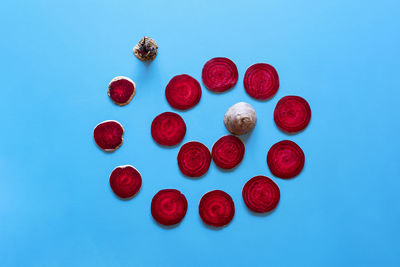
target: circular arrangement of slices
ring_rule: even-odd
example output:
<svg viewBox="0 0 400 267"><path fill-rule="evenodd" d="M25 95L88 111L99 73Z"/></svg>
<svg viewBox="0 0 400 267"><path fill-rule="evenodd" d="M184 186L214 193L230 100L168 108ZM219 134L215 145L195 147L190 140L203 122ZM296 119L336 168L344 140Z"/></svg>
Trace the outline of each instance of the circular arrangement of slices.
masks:
<svg viewBox="0 0 400 267"><path fill-rule="evenodd" d="M136 195L139 191L141 187L142 183L142 179L140 174L133 166L127 165L119 166L114 169L111 174L109 180L110 185L113 192L119 197L124 199L131 198Z"/></svg>
<svg viewBox="0 0 400 267"><path fill-rule="evenodd" d="M115 104L122 106L129 104L136 92L136 86L134 82L130 79L126 77L122 76L118 76L111 80L108 87L108 94L109 96Z"/></svg>
<svg viewBox="0 0 400 267"><path fill-rule="evenodd" d="M235 86L238 80L238 71L236 66L234 62L228 58L220 57L216 57L206 62L203 68L202 73L202 79L205 86L210 90L216 92L222 92L226 91Z"/></svg>
<svg viewBox="0 0 400 267"><path fill-rule="evenodd" d="M153 138L158 144L168 146L173 146L179 144L183 139L186 133L186 125L184 121L181 116L175 113L171 112L164 112L157 116L153 121L151 127L151 134Z"/></svg>
<svg viewBox="0 0 400 267"><path fill-rule="evenodd" d="M169 104L174 108L181 110L185 110L191 108L197 104L200 100L202 92L201 87L198 81L192 77L186 74L176 75L178 76L173 77L167 85L165 91L166 98Z"/></svg>
<svg viewBox="0 0 400 267"><path fill-rule="evenodd" d="M245 146L242 141L238 137L231 135L227 135L222 137L213 145L212 150L212 158L217 166L224 169L231 169L237 166L242 160L244 156L245 152Z"/></svg>
<svg viewBox="0 0 400 267"><path fill-rule="evenodd" d="M244 78L244 86L247 93L252 97L259 100L265 100L270 98L275 95L279 88L279 79L278 74L274 67L268 64L264 63L258 63L249 67L246 72Z"/></svg>
<svg viewBox="0 0 400 267"><path fill-rule="evenodd" d="M268 152L267 157L267 163L271 171L275 176L286 179L295 177L300 173L303 168L305 160L304 154L302 150L295 142L288 140L283 140L273 145Z"/></svg>
<svg viewBox="0 0 400 267"><path fill-rule="evenodd" d="M297 96L285 96L279 100L275 108L274 113L274 120L277 126L282 130L289 133L293 133L298 132L306 128L310 121L311 117L311 111L310 107L308 103L304 98Z"/></svg>
<svg viewBox="0 0 400 267"><path fill-rule="evenodd" d="M188 177L201 177L207 173L212 159L219 168L226 169L233 169L241 163L245 154L245 144L236 135L225 135L215 142L211 151L202 143L194 141L187 142L181 146L177 155L177 163L182 174ZM302 171L305 161L304 152L297 144L289 140L284 140L272 145L267 154L267 164L272 174L277 177L287 179L297 176ZM272 179L262 175L257 175L246 182L242 189L242 198L248 209L256 213L266 213L275 209L280 201L280 190L278 186ZM287 133L298 133L307 127L311 118L311 110L307 101L301 97L292 95L282 97L276 105L273 116L277 127ZM167 226L175 225L181 222L185 216L188 208L187 198L177 189L163 189L155 194L151 202L151 215L157 223ZM233 219L235 212L235 205L231 196L222 190L213 190L203 195L198 206L199 216L204 223L213 227L222 227L228 225ZM279 77L275 68L271 65L264 63L258 63L251 66L246 70L243 80L245 90L250 97L259 100L269 99L275 95L279 88ZM191 108L199 103L202 93L200 83L190 75L183 74L172 77L165 89L165 97L172 108L183 111ZM224 92L235 86L238 80L238 69L233 61L224 57L215 57L206 62L202 70L202 80L206 88L215 92ZM163 146L175 146L182 142L187 132L186 123L180 115L174 112L163 112L155 117L151 124L151 135L155 142ZM129 199L133 197L140 191L142 184L142 177L138 170L130 165L122 165L115 168L111 173L109 179L110 186L115 195L122 199ZM105 151L114 151L122 145L124 129L120 123L112 119L98 124L93 131L94 140L98 147ZM136 92L136 84L130 79L123 76L116 76L108 85L108 95L116 105L124 106L130 103ZM241 121L240 109L236 120Z"/></svg>
<svg viewBox="0 0 400 267"><path fill-rule="evenodd" d="M235 208L234 203L230 195L220 190L216 190L206 193L201 199L199 205L199 214L203 222L208 225L216 227L221 227L226 225L230 223L234 216L235 212Z"/></svg>
<svg viewBox="0 0 400 267"><path fill-rule="evenodd" d="M119 122L111 120L105 121L96 126L93 133L94 139L99 148L105 151L111 152L116 150L122 145L123 141L124 128L122 126Z"/></svg>
<svg viewBox="0 0 400 267"><path fill-rule="evenodd" d="M211 161L211 156L210 152L207 147L203 144L195 141L190 142L186 143L180 148L177 158L179 168L184 175L191 177L199 177L203 175L208 171Z"/></svg>
<svg viewBox="0 0 400 267"><path fill-rule="evenodd" d="M158 192L153 198L151 204L151 213L154 219L159 223L166 226L173 225L179 223L183 219L186 214L188 205L186 198L181 192L175 189L165 189Z"/></svg>
<svg viewBox="0 0 400 267"><path fill-rule="evenodd" d="M264 176L259 175L252 178L247 182L243 188L242 193L243 199L247 207L252 211L258 213L263 213L272 211L278 205L280 198L280 191L278 186L269 178Z"/></svg>

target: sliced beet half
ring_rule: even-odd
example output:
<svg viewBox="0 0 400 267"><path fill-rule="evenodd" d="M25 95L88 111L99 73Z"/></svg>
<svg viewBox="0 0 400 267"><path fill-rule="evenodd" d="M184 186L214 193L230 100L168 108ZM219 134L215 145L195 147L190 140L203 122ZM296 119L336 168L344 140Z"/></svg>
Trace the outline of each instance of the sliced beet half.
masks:
<svg viewBox="0 0 400 267"><path fill-rule="evenodd" d="M165 94L166 94L166 98L169 104L174 108L181 110L185 110L190 108L196 105L200 100L202 92L200 85L198 81L192 77L186 74L181 74L183 75L178 75L172 78L166 87Z"/></svg>
<svg viewBox="0 0 400 267"><path fill-rule="evenodd" d="M124 128L122 126L119 122L111 120L105 121L99 124L95 127L93 135L94 135L94 139L99 148L105 151L111 152L117 149L122 145L123 141Z"/></svg>
<svg viewBox="0 0 400 267"><path fill-rule="evenodd" d="M131 198L136 195L139 191L141 187L142 183L142 179L140 174L137 169L132 166L128 165L119 166L114 169L111 174L109 180L110 185L113 192L119 197L125 199Z"/></svg>
<svg viewBox="0 0 400 267"><path fill-rule="evenodd" d="M208 171L211 161L211 155L209 150L204 144L194 141L186 143L181 147L177 157L178 164L179 168L184 175L191 177L199 177L203 175Z"/></svg>
<svg viewBox="0 0 400 267"><path fill-rule="evenodd" d="M298 132L306 128L310 121L311 117L311 110L309 105L307 101L301 97L297 96L285 96L279 100L275 108L274 113L274 120L276 124L281 130L289 133L293 133Z"/></svg>
<svg viewBox="0 0 400 267"><path fill-rule="evenodd" d="M246 72L244 78L244 86L247 93L252 97L259 100L265 100L270 98L275 95L279 88L279 79L278 74L274 67L268 64L264 63L258 63L249 67Z"/></svg>
<svg viewBox="0 0 400 267"><path fill-rule="evenodd" d="M222 137L213 145L212 150L212 157L216 165L224 169L231 169L238 165L242 160L244 156L245 152L245 146L242 141L238 137L231 135L227 135Z"/></svg>
<svg viewBox="0 0 400 267"><path fill-rule="evenodd" d="M136 86L134 82L130 79L126 77L122 76L118 76L111 80L108 87L108 94L109 96L115 104L122 106L126 105L131 101L134 96L136 92Z"/></svg>
<svg viewBox="0 0 400 267"><path fill-rule="evenodd" d="M219 190L215 190L207 193L201 198L199 205L199 214L202 220L205 224L210 225L216 227L221 227L226 225L230 223L234 216L235 212L235 208L234 203L230 195L223 191Z"/></svg>
<svg viewBox="0 0 400 267"><path fill-rule="evenodd" d="M165 189L158 192L153 198L151 204L151 213L154 219L159 223L167 226L176 224L180 222L184 217L187 211L188 204L186 199L184 195L179 191L175 189Z"/></svg>
<svg viewBox="0 0 400 267"><path fill-rule="evenodd" d="M255 176L248 181L243 188L242 193L243 199L247 207L252 211L258 213L263 213L272 211L278 205L280 198L280 191L278 186L269 178L265 176Z"/></svg>
<svg viewBox="0 0 400 267"><path fill-rule="evenodd" d="M273 145L268 152L267 157L267 163L271 171L275 176L286 179L295 177L300 173L304 166L305 156L301 148L294 142L287 140L283 140Z"/></svg>
<svg viewBox="0 0 400 267"><path fill-rule="evenodd" d="M237 83L238 79L238 71L236 66L234 62L228 58L222 57L216 57L206 62L203 68L202 73L202 79L205 86L210 90L216 92L223 92L228 90L233 87Z"/></svg>
<svg viewBox="0 0 400 267"><path fill-rule="evenodd" d="M182 141L185 135L186 131L186 125L184 121L181 116L175 113L171 112L165 112L158 115L153 121L151 127L151 134L153 138L158 144L168 146L172 146L176 145Z"/></svg>

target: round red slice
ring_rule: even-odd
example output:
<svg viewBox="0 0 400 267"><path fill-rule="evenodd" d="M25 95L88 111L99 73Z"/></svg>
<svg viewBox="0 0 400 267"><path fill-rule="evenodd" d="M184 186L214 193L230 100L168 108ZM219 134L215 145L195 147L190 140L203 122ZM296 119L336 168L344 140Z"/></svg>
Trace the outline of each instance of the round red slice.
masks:
<svg viewBox="0 0 400 267"><path fill-rule="evenodd" d="M295 143L291 141L287 140L283 140L273 145L268 152L267 159L267 163L272 173L276 176L282 178L292 178L296 176L300 173L303 168L305 160L304 154L301 148Z"/></svg>
<svg viewBox="0 0 400 267"><path fill-rule="evenodd" d="M235 212L235 208L234 203L230 195L220 190L216 190L206 193L201 199L199 205L199 214L203 222L209 225L216 227L221 227L226 225L230 223L234 216Z"/></svg>
<svg viewBox="0 0 400 267"><path fill-rule="evenodd" d="M307 101L301 97L297 96L285 96L279 100L275 108L274 113L274 120L277 126L282 130L289 133L293 133L298 132L306 128L310 121L311 117L311 110L309 105Z"/></svg>
<svg viewBox="0 0 400 267"><path fill-rule="evenodd" d="M269 178L265 176L255 176L247 182L243 188L242 193L243 198L245 203L248 208L254 212L263 213L271 211L278 205L280 198L280 191L278 186Z"/></svg>
<svg viewBox="0 0 400 267"><path fill-rule="evenodd" d="M165 94L166 94L166 98L169 104L174 108L181 110L185 110L190 108L196 105L200 100L202 94L200 85L198 81L192 77L186 74L181 74L183 75L178 75L172 78L166 87Z"/></svg>
<svg viewBox="0 0 400 267"><path fill-rule="evenodd" d="M111 188L116 195L121 198L130 198L137 194L141 187L142 183L142 179L140 174L133 166L127 165L119 166L115 168L112 172L110 176L109 181Z"/></svg>
<svg viewBox="0 0 400 267"><path fill-rule="evenodd" d="M93 135L94 135L94 139L96 143L102 150L107 151L113 151L119 148L123 144L123 139L124 129L120 123L116 121L111 120L109 121L105 121L99 124L95 127Z"/></svg>
<svg viewBox="0 0 400 267"><path fill-rule="evenodd" d="M167 226L176 224L180 222L184 217L186 213L188 204L186 199L184 195L179 191L175 189L165 189L158 192L153 198L151 204L151 213L154 219L159 223Z"/></svg>
<svg viewBox="0 0 400 267"><path fill-rule="evenodd" d="M178 164L179 168L184 175L191 177L199 177L203 175L208 171L211 161L211 155L209 150L206 146L199 142L193 141L186 143L181 147L177 157Z"/></svg>
<svg viewBox="0 0 400 267"><path fill-rule="evenodd" d="M171 112L164 112L156 117L153 121L151 127L151 133L153 138L158 144L168 146L172 146L176 145L182 141L185 135L186 131L186 125L184 121L181 116L175 113Z"/></svg>
<svg viewBox="0 0 400 267"><path fill-rule="evenodd" d="M108 94L115 104L122 106L126 105L131 101L134 96L136 92L136 86L134 82L130 79L126 77L122 76L118 76L111 80L108 87Z"/></svg>
<svg viewBox="0 0 400 267"><path fill-rule="evenodd" d="M222 57L217 57L208 61L204 66L202 72L202 79L205 86L212 91L217 92L223 92L228 90L236 84L238 80L238 71L236 66L234 62L228 58Z"/></svg>
<svg viewBox="0 0 400 267"><path fill-rule="evenodd" d="M275 95L278 90L279 86L279 79L278 74L274 67L268 64L264 63L258 63L249 67L246 72L244 78L244 86L247 93L252 97L259 100L265 100L270 98Z"/></svg>
<svg viewBox="0 0 400 267"><path fill-rule="evenodd" d="M245 152L245 147L242 141L238 137L231 135L227 135L222 137L213 145L212 150L212 157L217 166L226 169L231 169L238 165L242 160L244 156Z"/></svg>

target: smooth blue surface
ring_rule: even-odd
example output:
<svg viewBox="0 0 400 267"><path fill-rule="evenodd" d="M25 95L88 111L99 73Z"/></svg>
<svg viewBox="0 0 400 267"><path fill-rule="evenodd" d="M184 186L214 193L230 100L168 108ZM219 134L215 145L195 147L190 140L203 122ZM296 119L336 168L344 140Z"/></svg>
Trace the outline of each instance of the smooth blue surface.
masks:
<svg viewBox="0 0 400 267"><path fill-rule="evenodd" d="M1 80L0 117L0 266L400 266L400 207L399 120L400 74L399 1L314 0L212 1L36 1L6 0L0 7L0 76ZM203 96L198 106L186 112L179 112L187 123L188 130L184 142L197 139L210 147L218 138L227 133L222 121L226 108L240 100L254 105L258 115L258 124L246 143L245 160L233 172L221 172L213 163L206 176L196 181L181 176L176 163L177 148L168 149L157 146L150 136L150 122L159 113L172 110L164 98L164 88L172 76L186 72L201 81L201 70L204 63L214 56L227 56L236 63L239 71L239 82L233 90L220 95L214 94L203 87ZM281 189L281 201L276 211L267 216L255 216L248 211L241 198L241 188L250 177L261 174L272 176L266 164L266 152L271 145L284 138L298 142L306 154L306 165L301 175L291 180L274 179ZM278 99L289 94L301 95L309 101L313 114L309 127L302 133L290 136L279 131L274 124L272 114ZM150 214L150 203L153 195L162 188L177 188L187 196L189 207L186 217L178 227L167 230L155 224ZM212 189L222 189L232 195L236 205L236 213L231 225L220 230L213 230L203 226L196 208L202 195ZM245 70L255 62L266 62L275 66L280 76L281 86L276 96L267 102L256 102L245 93L242 82ZM108 185L108 177L114 166L132 163L143 175L143 186L139 194L131 201L121 201L114 196ZM98 149L92 140L92 130L97 123L109 119L119 120L126 128L125 143L116 153L106 154ZM108 82L116 75L129 76L137 83L137 94L127 107L118 107L111 102L106 94ZM148 66L133 57L132 48L143 35L151 35L160 44L159 57Z"/></svg>

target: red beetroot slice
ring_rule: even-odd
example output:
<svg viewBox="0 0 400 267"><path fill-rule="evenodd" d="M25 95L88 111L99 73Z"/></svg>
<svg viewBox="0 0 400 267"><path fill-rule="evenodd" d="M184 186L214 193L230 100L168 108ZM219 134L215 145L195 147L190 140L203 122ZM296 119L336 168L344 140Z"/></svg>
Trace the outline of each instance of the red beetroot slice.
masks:
<svg viewBox="0 0 400 267"><path fill-rule="evenodd" d="M230 195L220 190L216 190L206 193L201 199L199 205L199 214L203 222L209 225L216 227L221 227L226 225L230 223L234 216L235 212L235 208L234 203Z"/></svg>
<svg viewBox="0 0 400 267"><path fill-rule="evenodd" d="M186 199L184 195L180 191L173 189L165 189L160 191L153 197L151 205L151 213L154 219L159 223L163 225L173 225L179 223L184 217L186 213L188 204Z"/></svg>
<svg viewBox="0 0 400 267"><path fill-rule="evenodd" d="M122 106L127 105L131 100L134 96L136 92L136 86L134 82L130 79L126 77L122 76L118 76L111 80L108 87L108 94L115 104Z"/></svg>
<svg viewBox="0 0 400 267"><path fill-rule="evenodd" d="M243 198L245 203L248 208L254 212L263 213L271 211L278 205L280 198L280 191L278 186L269 178L265 176L255 176L247 182L243 188L242 193Z"/></svg>
<svg viewBox="0 0 400 267"><path fill-rule="evenodd" d="M265 100L270 98L275 95L278 90L279 86L279 79L278 74L274 67L268 64L264 63L258 63L249 67L246 72L244 78L244 86L247 93L252 97L259 100Z"/></svg>
<svg viewBox="0 0 400 267"><path fill-rule="evenodd" d="M238 71L236 66L234 62L228 58L222 57L217 57L208 61L204 66L202 72L202 80L206 87L212 91L217 92L223 92L228 90L236 84L238 80Z"/></svg>
<svg viewBox="0 0 400 267"><path fill-rule="evenodd" d="M297 96L285 96L279 100L275 108L274 113L274 120L278 127L282 130L289 133L293 133L298 132L306 128L310 121L311 117L311 110L309 105L307 101L301 97Z"/></svg>
<svg viewBox="0 0 400 267"><path fill-rule="evenodd" d="M245 152L245 147L242 141L238 137L231 135L227 135L222 137L213 145L212 150L212 157L217 166L226 169L231 169L238 165L242 160L244 156Z"/></svg>
<svg viewBox="0 0 400 267"><path fill-rule="evenodd" d="M184 144L181 148L179 152L177 157L178 165L182 173L187 176L192 177L199 177L203 175L208 171L211 161L211 156L210 152L206 146L199 142L193 141Z"/></svg>
<svg viewBox="0 0 400 267"><path fill-rule="evenodd" d="M185 135L186 131L186 125L184 121L181 116L175 113L171 112L164 112L156 117L153 121L151 127L151 133L153 138L158 144L168 146L172 146L176 145L182 141Z"/></svg>
<svg viewBox="0 0 400 267"><path fill-rule="evenodd" d="M94 135L94 139L96 143L102 150L107 151L113 151L117 149L122 145L123 141L124 128L122 126L119 122L111 120L105 121L99 124L95 127L93 135Z"/></svg>
<svg viewBox="0 0 400 267"><path fill-rule="evenodd" d="M276 176L282 178L292 178L296 176L300 173L303 168L305 160L304 154L301 148L295 143L291 141L287 140L283 140L273 145L268 152L267 159L267 163L272 173Z"/></svg>
<svg viewBox="0 0 400 267"><path fill-rule="evenodd" d="M142 183L142 179L140 174L133 166L127 165L119 166L114 169L111 174L109 181L111 188L116 195L121 198L130 198L137 194L141 187Z"/></svg>
<svg viewBox="0 0 400 267"><path fill-rule="evenodd" d="M173 107L180 110L185 110L190 108L196 105L200 100L202 94L200 85L198 81L192 77L186 74L181 74L183 75L178 75L172 78L166 87L165 94L166 94L166 98L169 104Z"/></svg>

